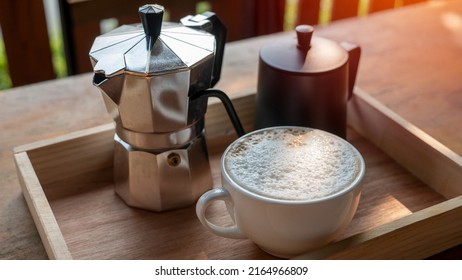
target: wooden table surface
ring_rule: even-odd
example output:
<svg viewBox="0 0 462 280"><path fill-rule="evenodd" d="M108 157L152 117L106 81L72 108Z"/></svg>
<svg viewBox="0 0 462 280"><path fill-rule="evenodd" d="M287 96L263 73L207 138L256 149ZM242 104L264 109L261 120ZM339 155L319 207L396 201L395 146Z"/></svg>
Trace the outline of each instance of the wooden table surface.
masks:
<svg viewBox="0 0 462 280"><path fill-rule="evenodd" d="M341 20L324 27L317 27L314 34L338 41L352 41L362 46L362 54L357 81L359 87L457 153L462 155L462 55L462 0L451 0L412 6L371 15L367 17ZM106 123L112 121L106 112L99 90L91 86L91 73L78 76L0 91L0 259L48 259L45 251L20 189L13 159L13 147ZM221 80L216 86L234 97L244 92L255 91L259 47L269 42L295 36L290 32L265 36L227 44ZM462 247L460 246L435 257L462 258Z"/></svg>

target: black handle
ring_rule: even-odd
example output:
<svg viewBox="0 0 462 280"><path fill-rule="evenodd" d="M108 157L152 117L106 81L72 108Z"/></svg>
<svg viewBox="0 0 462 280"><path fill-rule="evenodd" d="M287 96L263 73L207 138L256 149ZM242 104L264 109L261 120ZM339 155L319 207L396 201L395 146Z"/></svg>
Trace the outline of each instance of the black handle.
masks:
<svg viewBox="0 0 462 280"><path fill-rule="evenodd" d="M208 32L215 36L216 44L215 57L214 61L214 65L211 82L211 88L219 81L221 74L222 63L224 54L225 43L226 43L227 30L224 24L220 20L216 14L212 12L204 12L203 14L194 16L188 16L181 19L181 23L186 26L193 28L200 29Z"/></svg>
<svg viewBox="0 0 462 280"><path fill-rule="evenodd" d="M207 90L196 92L192 98L192 99L201 98L206 97L204 98L215 97L220 99L220 100L223 104L233 125L235 130L238 137L245 135L245 132L240 121L236 111L231 101L227 95L222 91L215 89L207 89Z"/></svg>

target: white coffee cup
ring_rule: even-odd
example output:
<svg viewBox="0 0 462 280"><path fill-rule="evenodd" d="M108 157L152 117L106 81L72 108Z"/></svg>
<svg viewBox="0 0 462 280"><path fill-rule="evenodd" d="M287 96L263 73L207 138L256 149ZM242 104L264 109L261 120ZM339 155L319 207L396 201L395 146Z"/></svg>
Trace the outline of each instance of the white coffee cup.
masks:
<svg viewBox="0 0 462 280"><path fill-rule="evenodd" d="M230 238L248 238L265 251L273 255L286 258L292 257L327 244L339 236L350 223L356 211L360 199L361 189L361 181L365 172L365 163L360 153L349 143L340 137L321 130L299 127L271 127L249 133L236 140L226 150L221 159L222 187L212 189L201 196L196 205L196 214L203 225L209 230L219 236ZM231 227L225 227L211 223L206 217L206 210L217 199L225 202L229 213L235 223Z"/></svg>

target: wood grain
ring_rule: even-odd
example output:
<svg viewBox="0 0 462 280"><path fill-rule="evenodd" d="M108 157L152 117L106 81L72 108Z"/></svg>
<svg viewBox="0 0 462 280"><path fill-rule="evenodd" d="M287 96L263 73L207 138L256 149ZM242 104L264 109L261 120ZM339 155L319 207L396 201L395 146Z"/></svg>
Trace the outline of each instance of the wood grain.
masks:
<svg viewBox="0 0 462 280"><path fill-rule="evenodd" d="M462 0L447 1L432 1L428 4L408 6L399 9L376 13L363 18L342 20L324 27L316 27L315 35L327 37L340 42L346 40L358 43L363 50L356 84L385 106L457 154L462 155L462 115L460 94L462 90L460 79L462 67L460 52L461 40L458 19L462 11ZM0 186L2 194L0 198L0 259L44 259L48 257L20 188L20 184L15 168L13 147L57 136L111 122L97 89L91 85L91 73L24 87L20 87L0 92ZM221 80L217 86L234 98L246 93L255 92L259 48L264 44L293 37L292 33L280 33L227 44L226 48ZM414 183L421 186L422 182L411 176L396 163L386 156L368 160L376 166L394 166L398 169L390 168L381 177L370 181L383 193L364 192L363 203L370 199L376 204L375 216L389 216L383 207L390 203L399 210L396 219L438 203L426 196L405 194L395 197L391 195L404 185L394 183L387 184L385 176L390 176L393 181L407 178L403 184L412 190ZM462 246L451 250L450 255L438 255L434 258L461 258ZM86 180L77 176L75 181L66 185L71 186ZM234 137L230 127L228 138L231 142ZM358 211L362 216L367 216L369 211ZM201 257L206 258L206 253L198 253ZM221 149L216 145L216 153ZM391 190L387 196L387 187ZM219 142L207 141L211 144ZM419 246L424 244L423 238ZM440 70L443 65L445 70Z"/></svg>
<svg viewBox="0 0 462 280"><path fill-rule="evenodd" d="M462 235L459 230L462 225L462 197L459 197L443 202L387 224L377 227L369 231L345 239L337 243L331 244L320 250L300 256L297 258L308 259L314 258L341 259L412 259L422 259L452 247L458 245L462 242Z"/></svg>
<svg viewBox="0 0 462 280"><path fill-rule="evenodd" d="M14 155L17 166L17 170L20 175L19 177L21 185L23 186L23 192L36 225L39 233L44 242L45 248L50 259L70 259L72 258L58 224L57 223L54 214L49 206L48 200L41 186L26 152L21 152Z"/></svg>
<svg viewBox="0 0 462 280"><path fill-rule="evenodd" d="M30 157L51 207L47 211L54 213L56 221L51 220L52 228L59 228L68 247L63 250L77 259L264 259L273 258L247 240L230 240L216 236L205 230L195 216L194 206L164 213L155 213L126 206L115 194L113 190L110 162L113 133L113 125L105 125L79 132L48 141L44 141L17 148L17 155L28 153ZM395 256L388 250L376 251L376 247L383 246L382 235L392 234L381 227L398 231L403 227L414 229L425 223L425 217L438 220L433 210L422 211L445 202L445 198L410 174L382 151L350 128L347 139L360 150L366 161L367 171L362 183L364 188L359 208L349 228L335 244L340 244L326 253L322 250L313 256L329 257L342 256L348 258L357 255L342 252L352 250L349 245L351 239L373 244L380 244L361 251L361 256L366 258ZM220 103L212 102L207 113L206 127L212 152L210 158L215 187L220 186L220 174L219 161L223 150L235 136L228 132L232 126L227 118L223 118ZM255 98L253 94L239 96L234 104L239 112L244 123L249 123L254 114L254 106L249 106ZM209 211L210 219L222 224L231 223L224 205L216 204ZM62 249L59 242L55 245L49 235L43 242L58 251ZM458 245L459 239L449 235L444 244ZM425 252L434 253L446 248L437 242L438 247L432 246ZM418 247L409 255L413 257L426 257ZM366 99L359 107L364 108L376 105ZM34 178L30 184L25 176L26 185L38 187ZM413 217L416 212L420 218L407 218L408 222L401 222L409 216ZM453 212L458 216L460 211L456 205ZM51 155L48 161L42 160L47 153ZM61 174L53 180L51 174ZM47 224L43 223L42 228L48 228ZM376 117L367 121L378 121ZM396 130L405 128L397 125ZM363 96L354 96L362 100ZM454 232L452 228L446 232ZM356 107L355 111L362 111Z"/></svg>
<svg viewBox="0 0 462 280"><path fill-rule="evenodd" d="M445 146L429 135L389 109L370 96L358 87L355 90L355 96L349 103L349 123L359 132L416 176L447 198L451 198L462 195L462 190L459 186L462 181L462 157ZM363 106L364 101L371 106Z"/></svg>

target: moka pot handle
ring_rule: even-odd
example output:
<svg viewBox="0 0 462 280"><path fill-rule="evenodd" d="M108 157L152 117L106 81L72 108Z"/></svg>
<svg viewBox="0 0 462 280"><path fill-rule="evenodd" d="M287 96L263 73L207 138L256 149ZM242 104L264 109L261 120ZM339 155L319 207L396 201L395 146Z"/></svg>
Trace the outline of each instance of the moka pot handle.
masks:
<svg viewBox="0 0 462 280"><path fill-rule="evenodd" d="M185 26L192 28L203 30L208 32L215 36L216 45L215 52L214 64L211 82L211 88L219 81L221 74L222 63L224 54L224 49L226 41L227 29L215 13L209 11L195 16L188 16L181 19L181 23Z"/></svg>
<svg viewBox="0 0 462 280"><path fill-rule="evenodd" d="M203 98L215 97L220 99L224 106L232 123L238 137L244 136L245 132L233 105L231 101L227 95L222 91L217 89L208 89L206 90L200 91L194 94L191 98L192 99Z"/></svg>

